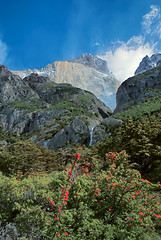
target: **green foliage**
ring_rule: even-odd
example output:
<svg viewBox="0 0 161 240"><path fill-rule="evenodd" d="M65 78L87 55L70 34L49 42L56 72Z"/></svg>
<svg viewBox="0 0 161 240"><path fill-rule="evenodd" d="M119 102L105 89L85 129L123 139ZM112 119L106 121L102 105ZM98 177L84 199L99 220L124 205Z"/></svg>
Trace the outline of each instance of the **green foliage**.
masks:
<svg viewBox="0 0 161 240"><path fill-rule="evenodd" d="M43 89L54 87L56 86L56 83L54 82L48 82L50 83L45 83L39 86L42 88Z"/></svg>
<svg viewBox="0 0 161 240"><path fill-rule="evenodd" d="M4 140L9 143L13 143L20 140L20 137L15 133L6 133L0 125L0 141L3 141Z"/></svg>
<svg viewBox="0 0 161 240"><path fill-rule="evenodd" d="M65 109L69 110L73 108L76 108L76 104L72 102L68 101L68 99L60 99L62 100L55 101L53 102L52 107L56 109Z"/></svg>
<svg viewBox="0 0 161 240"><path fill-rule="evenodd" d="M24 110L26 114L27 113L37 111L41 109L42 107L43 109L43 101L42 101L39 99L31 99L30 101L26 99L24 102L24 100L20 101L14 101L9 103L11 106L15 108L20 110Z"/></svg>
<svg viewBox="0 0 161 240"><path fill-rule="evenodd" d="M59 153L53 151L32 143L32 142L26 140L24 141L19 141L12 144L7 145L5 148L0 149L0 168L2 172L6 175L9 175L14 174L19 170L23 172L23 173L28 171L31 167L36 171L47 171L47 172L60 169L62 164L58 159Z"/></svg>
<svg viewBox="0 0 161 240"><path fill-rule="evenodd" d="M138 169L149 178L159 182L161 178L160 170L161 168L161 122L154 117L151 118L140 121L134 121L130 118L127 119L120 128L114 130L112 136L108 138L102 143L97 146L95 150L99 155L104 156L107 151L120 151L124 148L129 155L130 161L138 164Z"/></svg>
<svg viewBox="0 0 161 240"><path fill-rule="evenodd" d="M74 240L81 239L120 240L129 239L148 240L159 239L161 228L159 224L161 207L159 202L160 197L157 193L160 189L161 184L153 184L147 180L141 178L141 174L128 166L128 155L123 151L119 153L109 152L106 156L106 168L102 171L101 161L93 157L88 164L90 167L85 167L87 160L81 158L80 153L76 153L75 157L72 162L65 171L55 172L48 174L43 173L41 174L31 171L28 175L23 174L10 178L4 176L0 173L0 218L1 224L8 222L13 224L18 229L18 237L26 239L60 239L65 240L70 239ZM17 237L12 235L13 239Z"/></svg>
<svg viewBox="0 0 161 240"><path fill-rule="evenodd" d="M80 100L82 104L85 104L90 105L92 103L91 96L91 95L86 93L85 95L78 95L78 99Z"/></svg>

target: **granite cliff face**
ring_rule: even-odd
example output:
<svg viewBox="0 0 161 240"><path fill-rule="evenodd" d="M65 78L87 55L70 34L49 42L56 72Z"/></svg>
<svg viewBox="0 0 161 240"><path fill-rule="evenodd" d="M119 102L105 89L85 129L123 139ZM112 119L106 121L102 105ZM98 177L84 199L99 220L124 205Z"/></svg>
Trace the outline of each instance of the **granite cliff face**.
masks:
<svg viewBox="0 0 161 240"><path fill-rule="evenodd" d="M161 65L157 67L137 75L128 79L122 83L118 90L116 94L116 101L117 105L114 111L114 113L119 112L125 110L134 105L136 105L144 101L150 97L156 95L155 89L161 90Z"/></svg>
<svg viewBox="0 0 161 240"><path fill-rule="evenodd" d="M159 53L155 53L157 54L154 54L150 57L147 56L147 55L143 58L135 72L135 75L142 73L155 67L157 67L161 65L161 54Z"/></svg>
<svg viewBox="0 0 161 240"><path fill-rule="evenodd" d="M18 74L22 78L28 76L32 73L36 73L40 76L44 76L49 78L51 82L60 83L67 83L79 88L89 91L93 93L108 106L111 108L114 108L116 103L115 100L115 94L120 84L108 69L106 62L99 58L90 54L84 54L74 60L70 61L57 61L52 64L48 64L46 67L39 70L35 69L33 70L17 71L13 71L13 73Z"/></svg>
<svg viewBox="0 0 161 240"><path fill-rule="evenodd" d="M111 110L102 102L96 98L94 94L79 88L74 87L68 83L63 83L59 84L51 81L48 77L40 76L37 74L32 73L31 75L21 79L21 77L12 73L4 66L0 65L0 126L2 126L5 131L17 133L19 135L27 134L29 139L36 143L54 150L56 150L61 147L78 144L84 144L88 145L90 134L89 127L90 125L95 126L100 124L104 118L109 116L111 114ZM106 138L106 134L103 134L102 138Z"/></svg>

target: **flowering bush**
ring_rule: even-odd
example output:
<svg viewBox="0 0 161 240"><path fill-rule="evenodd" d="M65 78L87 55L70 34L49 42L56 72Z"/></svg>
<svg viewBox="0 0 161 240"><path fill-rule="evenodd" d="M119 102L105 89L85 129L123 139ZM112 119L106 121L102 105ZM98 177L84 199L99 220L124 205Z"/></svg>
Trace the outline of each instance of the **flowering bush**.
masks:
<svg viewBox="0 0 161 240"><path fill-rule="evenodd" d="M66 171L54 172L50 174L39 174L31 171L28 176L18 173L18 178L7 178L2 175L0 178L0 190L1 194L0 201L0 219L1 223L10 222L14 223L20 236L25 238L40 239L73 239L103 239L110 240L114 239L118 240L131 239L159 239L159 235L161 228L161 210L160 197L157 193L161 186L161 184L154 184L147 180L142 178L139 172L131 168L127 163L128 155L123 151L119 153L115 152L109 152L106 156L106 169L102 167L102 163L96 158L86 159L82 159L80 154L82 150L75 154L75 159L67 167Z"/></svg>

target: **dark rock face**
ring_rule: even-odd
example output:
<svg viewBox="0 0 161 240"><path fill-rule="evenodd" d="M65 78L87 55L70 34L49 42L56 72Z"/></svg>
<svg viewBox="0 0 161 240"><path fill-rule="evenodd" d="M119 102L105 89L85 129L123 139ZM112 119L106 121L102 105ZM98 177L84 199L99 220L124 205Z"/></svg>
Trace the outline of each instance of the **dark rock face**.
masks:
<svg viewBox="0 0 161 240"><path fill-rule="evenodd" d="M56 150L59 148L66 146L69 144L75 145L79 143L79 144L83 144L86 139L88 136L89 132L88 128L85 123L77 118L76 118L68 125L55 134L54 137L45 141L41 141L41 143L40 144L49 148L49 149Z"/></svg>
<svg viewBox="0 0 161 240"><path fill-rule="evenodd" d="M146 55L142 60L140 63L138 68L136 69L135 74L136 75L142 73L155 67L160 66L161 62L160 64L161 58L161 54L159 53L155 54L153 54L150 58Z"/></svg>
<svg viewBox="0 0 161 240"><path fill-rule="evenodd" d="M25 83L26 81L30 87L34 90L35 90L37 89L39 85L43 85L50 82L50 79L48 77L42 76L37 75L39 74L33 73L25 78L24 79Z"/></svg>
<svg viewBox="0 0 161 240"><path fill-rule="evenodd" d="M116 99L117 105L114 111L114 113L119 112L123 110L125 110L132 106L140 103L144 101L151 96L155 96L155 91L151 90L153 89L157 89L161 90L161 67L156 67L158 68L153 68L153 69L141 74L139 74L124 81L118 89L116 96Z"/></svg>

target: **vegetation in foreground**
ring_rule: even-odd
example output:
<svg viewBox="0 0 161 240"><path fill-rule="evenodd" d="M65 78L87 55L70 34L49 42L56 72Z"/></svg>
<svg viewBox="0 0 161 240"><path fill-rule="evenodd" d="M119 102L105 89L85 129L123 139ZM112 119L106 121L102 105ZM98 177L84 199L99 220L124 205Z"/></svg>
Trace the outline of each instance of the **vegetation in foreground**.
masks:
<svg viewBox="0 0 161 240"><path fill-rule="evenodd" d="M159 192L161 188L161 183L154 184L147 180L142 178L140 173L132 168L128 161L128 156L125 151L119 153L115 152L107 152L104 165L99 157L81 158L82 149L79 149L72 161L64 171L53 172L49 174L34 172L31 168L29 173L25 173L18 172L16 177L7 177L1 174L0 181L1 202L0 207L0 219L2 226L6 223L11 223L10 234L15 240L17 236L19 239L80 239L113 239L117 240L132 239L160 239L161 229L161 208ZM6 233L1 226L1 235Z"/></svg>

